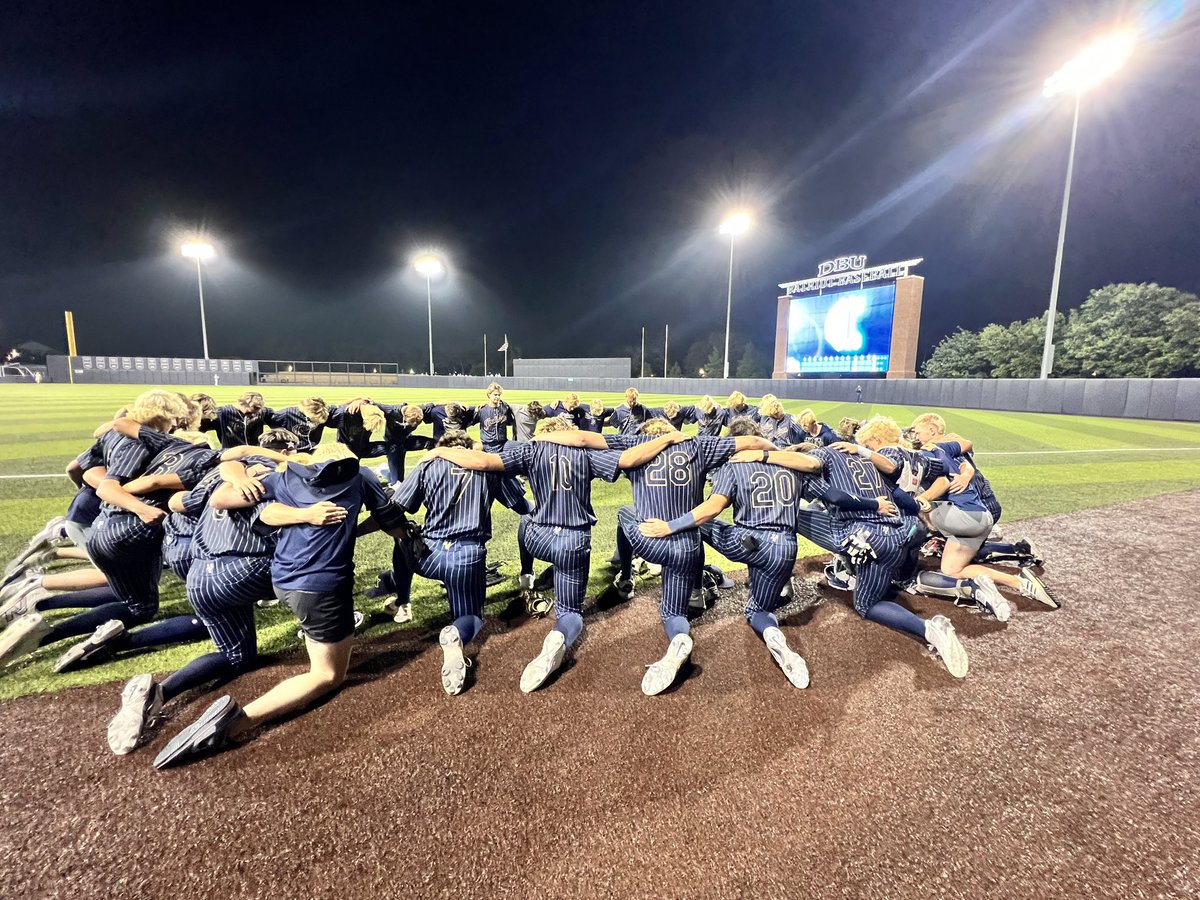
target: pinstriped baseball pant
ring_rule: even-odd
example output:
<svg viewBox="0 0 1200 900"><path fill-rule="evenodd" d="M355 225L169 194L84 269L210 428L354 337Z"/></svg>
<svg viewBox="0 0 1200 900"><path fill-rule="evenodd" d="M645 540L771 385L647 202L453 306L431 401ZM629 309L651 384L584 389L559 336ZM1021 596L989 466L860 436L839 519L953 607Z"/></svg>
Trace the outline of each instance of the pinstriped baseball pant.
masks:
<svg viewBox="0 0 1200 900"><path fill-rule="evenodd" d="M728 559L748 565L750 591L744 613L748 621L756 612L771 612L783 603L781 593L791 577L796 562L797 548L796 537L794 533L762 529L753 529L718 521L713 521L700 526L701 535L711 546ZM756 551L748 552L741 541L747 537L753 538L758 544Z"/></svg>
<svg viewBox="0 0 1200 900"><path fill-rule="evenodd" d="M518 534L519 541L534 558L548 562L554 566L555 610L557 617L567 613L582 614L590 568L591 538L590 529L551 526L532 523L527 516L521 516Z"/></svg>
<svg viewBox="0 0 1200 900"><path fill-rule="evenodd" d="M271 556L250 556L246 557L225 557L209 560L195 560L188 574L187 583L188 599L221 654L234 666L242 666L257 657L257 645L254 612L255 601L272 597Z"/></svg>
<svg viewBox="0 0 1200 900"><path fill-rule="evenodd" d="M688 531L662 538L647 538L637 529L641 519L633 506L624 506L618 512L619 537L623 537L634 554L650 562L663 566L660 614L664 622L670 617L687 616L689 595L697 586L703 554L698 532Z"/></svg>
<svg viewBox="0 0 1200 900"><path fill-rule="evenodd" d="M162 550L163 532L161 528L148 525L132 514L120 513L113 515L102 515L97 519L87 546L88 555L104 574L118 599L128 607L136 623L149 621L159 609L159 582L162 570Z"/></svg>
<svg viewBox="0 0 1200 900"><path fill-rule="evenodd" d="M451 612L455 619L472 616L482 619L486 588L486 546L478 541L459 540L443 541L427 538L425 542L432 552L417 564L415 573L401 554L394 554L394 576L399 602L410 601L412 579L415 574L444 583L447 590Z"/></svg>

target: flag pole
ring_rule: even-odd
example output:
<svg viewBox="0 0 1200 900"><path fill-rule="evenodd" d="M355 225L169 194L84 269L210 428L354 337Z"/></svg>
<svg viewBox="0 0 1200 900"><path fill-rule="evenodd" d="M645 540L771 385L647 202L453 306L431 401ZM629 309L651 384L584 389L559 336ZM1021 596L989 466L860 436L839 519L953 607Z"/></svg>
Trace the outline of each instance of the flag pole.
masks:
<svg viewBox="0 0 1200 900"><path fill-rule="evenodd" d="M487 337L485 332L483 338L483 375L488 376L487 368L488 364L487 355Z"/></svg>
<svg viewBox="0 0 1200 900"><path fill-rule="evenodd" d="M669 330L669 324L664 325L664 361L663 378L667 377L668 365Z"/></svg>
<svg viewBox="0 0 1200 900"><path fill-rule="evenodd" d="M645 377L645 326L642 326L641 335L641 352L640 375L641 379Z"/></svg>

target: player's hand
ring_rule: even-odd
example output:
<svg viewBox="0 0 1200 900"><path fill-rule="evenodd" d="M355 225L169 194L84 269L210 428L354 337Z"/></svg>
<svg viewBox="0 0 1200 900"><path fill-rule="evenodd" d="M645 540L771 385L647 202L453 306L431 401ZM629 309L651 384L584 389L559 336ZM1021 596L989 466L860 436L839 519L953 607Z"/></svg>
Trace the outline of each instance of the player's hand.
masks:
<svg viewBox="0 0 1200 900"><path fill-rule="evenodd" d="M692 436L681 432L674 432L670 437L669 445L676 445L692 439Z"/></svg>
<svg viewBox="0 0 1200 900"><path fill-rule="evenodd" d="M743 450L735 452L730 458L728 462L735 463L750 463L762 461L762 450Z"/></svg>
<svg viewBox="0 0 1200 900"><path fill-rule="evenodd" d="M878 557L869 541L870 533L865 529L859 529L842 542L842 551L856 567Z"/></svg>
<svg viewBox="0 0 1200 900"><path fill-rule="evenodd" d="M887 516L896 516L898 512L897 508L890 498L884 496L876 497L879 512Z"/></svg>
<svg viewBox="0 0 1200 900"><path fill-rule="evenodd" d="M110 420L98 426L93 433L93 437L97 439L101 438L105 434L113 429L115 424L115 420Z"/></svg>
<svg viewBox="0 0 1200 900"><path fill-rule="evenodd" d="M143 504L137 513L138 517L146 524L155 527L160 527L168 514L163 510L149 505Z"/></svg>
<svg viewBox="0 0 1200 900"><path fill-rule="evenodd" d="M229 484L248 502L255 503L262 499L265 494L265 490L260 480L246 473L230 480Z"/></svg>
<svg viewBox="0 0 1200 900"><path fill-rule="evenodd" d="M662 538L671 535L670 527L665 520L651 518L639 524L639 531L643 536L653 538Z"/></svg>
<svg viewBox="0 0 1200 900"><path fill-rule="evenodd" d="M247 469L247 475L252 479L257 480L266 475L271 473L272 469L262 464L255 464Z"/></svg>
<svg viewBox="0 0 1200 900"><path fill-rule="evenodd" d="M828 446L831 448L851 455L859 455L859 444L842 441L838 441Z"/></svg>
<svg viewBox="0 0 1200 900"><path fill-rule="evenodd" d="M971 479L971 473L961 471L949 481L949 492L955 494L961 493L969 487Z"/></svg>
<svg viewBox="0 0 1200 900"><path fill-rule="evenodd" d="M919 497L916 499L919 507L922 513L929 513L932 508L932 504L929 500Z"/></svg>
<svg viewBox="0 0 1200 900"><path fill-rule="evenodd" d="M419 464L423 464L438 459L444 458L441 452L441 448L435 447L428 450L422 458L420 459Z"/></svg>
<svg viewBox="0 0 1200 900"><path fill-rule="evenodd" d="M327 501L322 501L305 508L307 522L313 525L322 526L339 524L345 520L347 513L346 509L334 503Z"/></svg>

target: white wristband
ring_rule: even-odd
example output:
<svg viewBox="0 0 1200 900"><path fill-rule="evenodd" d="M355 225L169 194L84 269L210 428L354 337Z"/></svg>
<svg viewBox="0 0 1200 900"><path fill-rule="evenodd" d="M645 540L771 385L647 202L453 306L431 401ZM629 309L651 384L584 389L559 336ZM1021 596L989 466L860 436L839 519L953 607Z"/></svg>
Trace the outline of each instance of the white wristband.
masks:
<svg viewBox="0 0 1200 900"><path fill-rule="evenodd" d="M872 455L873 451L865 446L860 446L857 451L859 456L865 459L869 459Z"/></svg>

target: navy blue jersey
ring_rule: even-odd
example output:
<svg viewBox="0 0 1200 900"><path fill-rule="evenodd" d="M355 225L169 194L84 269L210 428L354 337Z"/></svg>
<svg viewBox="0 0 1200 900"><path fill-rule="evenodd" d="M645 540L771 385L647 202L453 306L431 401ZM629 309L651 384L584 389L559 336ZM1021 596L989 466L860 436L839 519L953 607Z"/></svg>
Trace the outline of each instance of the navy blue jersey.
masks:
<svg viewBox="0 0 1200 900"><path fill-rule="evenodd" d="M385 420L384 439L389 443L400 445L420 426L421 422L411 426L406 423L403 412L407 404L385 404L379 403L378 406L384 414Z"/></svg>
<svg viewBox="0 0 1200 900"><path fill-rule="evenodd" d="M624 434L632 434L637 433L641 425L651 417L650 410L639 402L632 407L623 404L615 409L608 420L607 425Z"/></svg>
<svg viewBox="0 0 1200 900"><path fill-rule="evenodd" d="M475 412L475 418L480 427L481 442L485 451L494 453L498 452L509 440L509 426L514 424L514 413L507 403L501 402L495 407L488 404L478 407Z"/></svg>
<svg viewBox="0 0 1200 900"><path fill-rule="evenodd" d="M585 423L595 418L591 414L589 409L581 404L570 410L562 400L543 406L546 417L565 415L570 417L576 426L582 430L596 430L592 428L585 428Z"/></svg>
<svg viewBox="0 0 1200 900"><path fill-rule="evenodd" d="M308 466L288 462L285 469L263 476L264 500L273 500L289 506L301 508L325 501L333 502L347 510L347 517L340 524L321 526L305 524L281 527L272 566L272 582L277 588L323 593L335 593L353 586L355 535L359 513L365 506L386 530L396 527L398 514L374 474L360 468L356 460L337 460Z"/></svg>
<svg viewBox="0 0 1200 900"><path fill-rule="evenodd" d="M759 428L763 436L778 447L782 448L803 442L807 437L792 416L785 414L780 420L769 416L762 416L758 421Z"/></svg>
<svg viewBox="0 0 1200 900"><path fill-rule="evenodd" d="M893 487L885 484L878 470L870 461L827 448L817 448L808 454L822 463L822 469L818 476L809 479L811 494L820 497L824 489L831 487L862 499L873 500L881 496L891 497ZM873 522L896 522L895 517L889 517L879 512L851 511L830 505L829 513L834 519Z"/></svg>
<svg viewBox="0 0 1200 900"><path fill-rule="evenodd" d="M972 481L964 491L957 493L946 492L940 499L951 503L956 507L965 511L980 512L986 509ZM942 471L945 477L953 479L960 472L961 466L958 458L950 456L942 446L934 445L921 451L922 455L940 462ZM922 488L926 489L940 476L928 473L922 483Z"/></svg>
<svg viewBox="0 0 1200 900"><path fill-rule="evenodd" d="M693 421L698 425L698 434L702 436L719 436L722 429L727 424L726 410L714 407L711 413L704 413L697 407L692 407L695 411Z"/></svg>
<svg viewBox="0 0 1200 900"><path fill-rule="evenodd" d="M726 421L731 423L734 418L745 416L758 423L760 416L759 409L748 404L744 403L738 407L726 407Z"/></svg>
<svg viewBox="0 0 1200 900"><path fill-rule="evenodd" d="M613 412L613 408L607 407L603 408L598 416L592 413L590 407L579 407L578 409L583 410L582 414L577 419L577 425L582 430L596 433L600 433L607 423L608 419Z"/></svg>
<svg viewBox="0 0 1200 900"><path fill-rule="evenodd" d="M467 470L441 458L420 465L401 485L393 501L402 508L414 514L423 503L426 509L423 531L425 538L436 540L452 540L459 539L485 541L491 537L491 505L497 500L507 507L521 513L530 511L523 487L515 477Z"/></svg>
<svg viewBox="0 0 1200 900"><path fill-rule="evenodd" d="M371 455L374 443L371 439L371 432L367 430L364 424L361 412L354 412L344 411L337 422L336 441L348 447L355 456L361 458Z"/></svg>
<svg viewBox="0 0 1200 900"><path fill-rule="evenodd" d="M101 464L106 468L106 479L112 479L123 485L142 474L152 457L150 450L138 440L125 437L114 431L109 431L102 436L98 443ZM104 502L102 509L103 513L114 514L125 512L120 508Z"/></svg>
<svg viewBox="0 0 1200 900"><path fill-rule="evenodd" d="M263 501L249 508L230 510L217 510L207 505L212 493L224 483L218 470L213 470L183 497L182 504L186 514L194 518L192 551L194 559L213 559L225 556L270 556L274 551L279 530L258 522L258 516L269 501ZM248 457L241 461L246 465L262 464L274 469L276 463L264 457Z"/></svg>
<svg viewBox="0 0 1200 900"><path fill-rule="evenodd" d="M220 444L225 449L246 445L257 446L261 436L267 428L267 420L272 411L268 407L254 414L243 413L236 405L227 405L217 409L216 430Z"/></svg>
<svg viewBox="0 0 1200 900"><path fill-rule="evenodd" d="M138 438L152 453L157 454L179 445L190 444L190 442L171 434L141 425L138 432Z"/></svg>
<svg viewBox="0 0 1200 900"><path fill-rule="evenodd" d="M818 422L819 430L817 436L804 435L804 440L814 443L820 446L828 446L844 440L827 424L823 422Z"/></svg>
<svg viewBox="0 0 1200 900"><path fill-rule="evenodd" d="M655 436L645 435L638 433L633 434L615 434L603 435L606 445L609 450L623 451L640 444L655 439Z"/></svg>
<svg viewBox="0 0 1200 900"><path fill-rule="evenodd" d="M945 442L940 445L949 457L966 461L971 465L975 473L970 482L970 487L975 491L984 507L998 520L1001 513L1001 506L989 481L979 468L971 452L964 452L960 443L956 442Z"/></svg>
<svg viewBox="0 0 1200 900"><path fill-rule="evenodd" d="M648 463L627 473L633 487L634 504L640 517L671 520L688 512L702 500L706 473L726 463L736 449L735 438L696 438L668 447Z"/></svg>
<svg viewBox="0 0 1200 900"><path fill-rule="evenodd" d="M649 410L650 418L662 417L671 423L673 427L681 431L684 425L695 421L696 408L692 406L681 406L680 411L673 416L668 416L663 408L654 408Z"/></svg>
<svg viewBox="0 0 1200 900"><path fill-rule="evenodd" d="M89 527L100 513L102 504L95 490L84 483L76 492L65 514L66 520L83 527Z"/></svg>
<svg viewBox="0 0 1200 900"><path fill-rule="evenodd" d="M329 407L329 417L325 423L317 424L311 422L299 407L289 407L281 410L273 410L266 419L271 428L282 428L294 433L299 440L298 452L309 452L321 442L326 426L340 428L344 413L343 407Z"/></svg>
<svg viewBox="0 0 1200 900"><path fill-rule="evenodd" d="M447 430L465 430L475 423L476 410L472 407L462 407L462 412L456 417L449 416L444 404L426 403L422 408L425 422L433 425L432 433L435 438L441 438Z"/></svg>
<svg viewBox="0 0 1200 900"><path fill-rule="evenodd" d="M596 477L611 483L618 478L620 453L615 451L592 451L581 448L569 447L546 441L524 443L510 443L499 453L507 474L527 475L537 503L530 521L539 525L579 528L595 525L596 517L591 502L591 480Z"/></svg>
<svg viewBox="0 0 1200 900"><path fill-rule="evenodd" d="M220 463L220 454L205 445L199 445L180 440L171 445L156 455L147 465L141 475L146 476L174 474L178 477L185 490L190 490ZM140 497L144 502L166 510L171 495L176 491L171 489L165 489Z"/></svg>
<svg viewBox="0 0 1200 900"><path fill-rule="evenodd" d="M797 504L803 492L805 478L802 474L782 467L761 463L737 463L721 466L717 473L712 492L728 498L733 506L735 524L750 528L793 532L797 530Z"/></svg>

